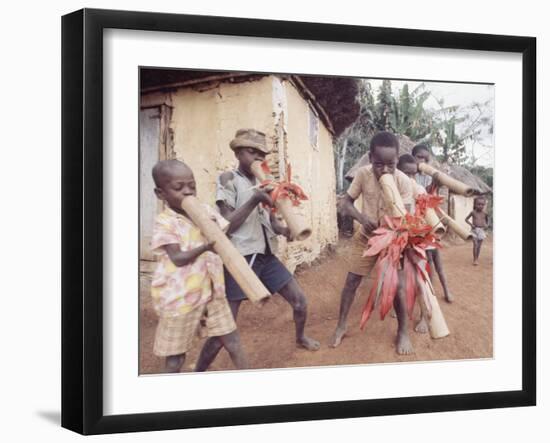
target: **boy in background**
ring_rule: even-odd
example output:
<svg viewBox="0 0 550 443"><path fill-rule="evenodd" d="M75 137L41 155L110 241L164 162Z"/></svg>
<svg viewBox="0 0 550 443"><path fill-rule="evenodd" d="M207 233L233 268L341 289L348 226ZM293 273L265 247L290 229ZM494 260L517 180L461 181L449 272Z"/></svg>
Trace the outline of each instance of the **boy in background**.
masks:
<svg viewBox="0 0 550 443"><path fill-rule="evenodd" d="M489 226L489 216L485 211L486 199L482 196L476 196L474 200L474 209L468 215L465 220L472 228L473 242L473 265L477 266L479 263L479 257L481 248L483 241L486 237L485 229Z"/></svg>

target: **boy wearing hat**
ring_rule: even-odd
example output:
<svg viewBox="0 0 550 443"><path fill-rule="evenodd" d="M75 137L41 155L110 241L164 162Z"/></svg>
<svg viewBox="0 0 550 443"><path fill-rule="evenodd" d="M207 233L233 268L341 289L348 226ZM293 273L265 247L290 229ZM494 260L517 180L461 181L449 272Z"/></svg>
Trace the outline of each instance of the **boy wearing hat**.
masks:
<svg viewBox="0 0 550 443"><path fill-rule="evenodd" d="M239 129L230 144L239 163L236 170L223 172L217 179L216 203L223 217L230 222L227 233L235 247L245 258L253 270L271 294L278 293L292 306L296 332L296 343L303 348L314 351L320 348L319 342L306 336L304 331L307 314L307 302L304 294L296 280L274 254L276 246L275 242L277 234L289 237L289 230L276 219L269 210L263 207L260 202L272 208L273 202L268 193L256 188L257 181L250 168L254 161L264 161L269 151L266 144L266 137L264 133L253 129ZM230 274L225 270L226 293L233 315L236 320L241 302L246 299L245 294ZM204 345L196 367L197 372L205 370L223 346L217 338L210 338Z"/></svg>

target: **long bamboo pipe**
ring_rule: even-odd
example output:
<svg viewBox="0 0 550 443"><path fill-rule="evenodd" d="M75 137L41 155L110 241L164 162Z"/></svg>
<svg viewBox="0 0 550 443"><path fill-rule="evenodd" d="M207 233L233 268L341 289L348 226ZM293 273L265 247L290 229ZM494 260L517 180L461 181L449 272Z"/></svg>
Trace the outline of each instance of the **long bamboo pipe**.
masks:
<svg viewBox="0 0 550 443"><path fill-rule="evenodd" d="M246 260L237 250L228 238L214 221L208 215L197 198L193 196L187 196L182 200L181 207L191 219L199 228L205 237L211 242L215 242L214 249L221 258L225 266L243 291L250 300L256 303L269 296L270 292L265 287L249 266Z"/></svg>
<svg viewBox="0 0 550 443"><path fill-rule="evenodd" d="M312 231L303 218L296 213L293 207L291 200L287 198L281 198L274 202L275 206L284 219L291 233L291 240L301 241L306 239L311 235ZM251 166L251 171L258 180L262 181L269 178L262 169L260 161L254 161Z"/></svg>
<svg viewBox="0 0 550 443"><path fill-rule="evenodd" d="M430 165L424 162L418 164L419 171L425 174L429 175L435 180L441 184L448 187L452 191L457 194L463 195L468 197L472 196L478 192L478 190L463 183L451 177L447 174L434 168Z"/></svg>

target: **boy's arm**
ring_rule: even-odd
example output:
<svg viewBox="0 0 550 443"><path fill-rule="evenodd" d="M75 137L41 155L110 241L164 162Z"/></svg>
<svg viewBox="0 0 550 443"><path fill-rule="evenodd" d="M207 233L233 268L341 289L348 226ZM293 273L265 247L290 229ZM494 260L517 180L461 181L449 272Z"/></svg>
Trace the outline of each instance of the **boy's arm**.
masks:
<svg viewBox="0 0 550 443"><path fill-rule="evenodd" d="M268 193L259 190L255 190L253 196L248 201L237 209L233 208L223 201L218 201L216 202L221 214L229 223L226 234L230 234L239 228L243 224L250 214L256 207L260 203L264 203L271 207L274 203Z"/></svg>
<svg viewBox="0 0 550 443"><path fill-rule="evenodd" d="M214 242L210 242L188 251L181 251L179 244L168 244L163 246L169 257L175 266L181 267L189 264L196 260L201 254L207 251L211 251L213 248Z"/></svg>
<svg viewBox="0 0 550 443"><path fill-rule="evenodd" d="M469 219L473 217L473 212L470 212L467 216L465 220L465 222L473 228L474 228L473 222L472 224L469 220Z"/></svg>
<svg viewBox="0 0 550 443"><path fill-rule="evenodd" d="M361 213L357 209L354 205L354 200L348 193L344 193L344 194L339 200L339 211L341 214L351 216L355 220L362 224L365 229L366 233L369 233L378 227L378 224Z"/></svg>
<svg viewBox="0 0 550 443"><path fill-rule="evenodd" d="M273 207L273 202L269 194L257 188L250 199L237 209L235 209L237 198L237 191L233 182L234 178L234 173L230 171L226 171L220 175L217 182L216 199L216 203L222 216L229 222L226 232L229 235L240 227L245 221L258 204L262 202Z"/></svg>

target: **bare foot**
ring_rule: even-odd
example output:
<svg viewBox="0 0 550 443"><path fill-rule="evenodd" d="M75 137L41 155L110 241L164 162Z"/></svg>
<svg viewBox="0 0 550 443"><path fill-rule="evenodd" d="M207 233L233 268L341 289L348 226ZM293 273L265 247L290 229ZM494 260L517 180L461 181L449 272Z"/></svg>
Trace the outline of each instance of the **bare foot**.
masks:
<svg viewBox="0 0 550 443"><path fill-rule="evenodd" d="M415 327L415 329L414 327L415 332L424 334L428 332L428 324L425 318L423 317L422 317Z"/></svg>
<svg viewBox="0 0 550 443"><path fill-rule="evenodd" d="M445 295L445 299L447 303L452 303L454 300L454 296L450 293L446 293Z"/></svg>
<svg viewBox="0 0 550 443"><path fill-rule="evenodd" d="M478 264L479 264L477 260L474 260L473 263L474 266L478 266Z"/></svg>
<svg viewBox="0 0 550 443"><path fill-rule="evenodd" d="M304 336L300 339L297 339L296 344L297 342L297 345L311 351L317 351L320 347L320 343L317 341L306 336Z"/></svg>
<svg viewBox="0 0 550 443"><path fill-rule="evenodd" d="M337 327L332 337L331 338L329 345L330 347L335 348L340 345L340 344L346 333L347 329L346 327Z"/></svg>
<svg viewBox="0 0 550 443"><path fill-rule="evenodd" d="M412 344L407 333L403 333L399 332L398 333L396 341L396 350L399 355L408 355L413 353L414 351Z"/></svg>

